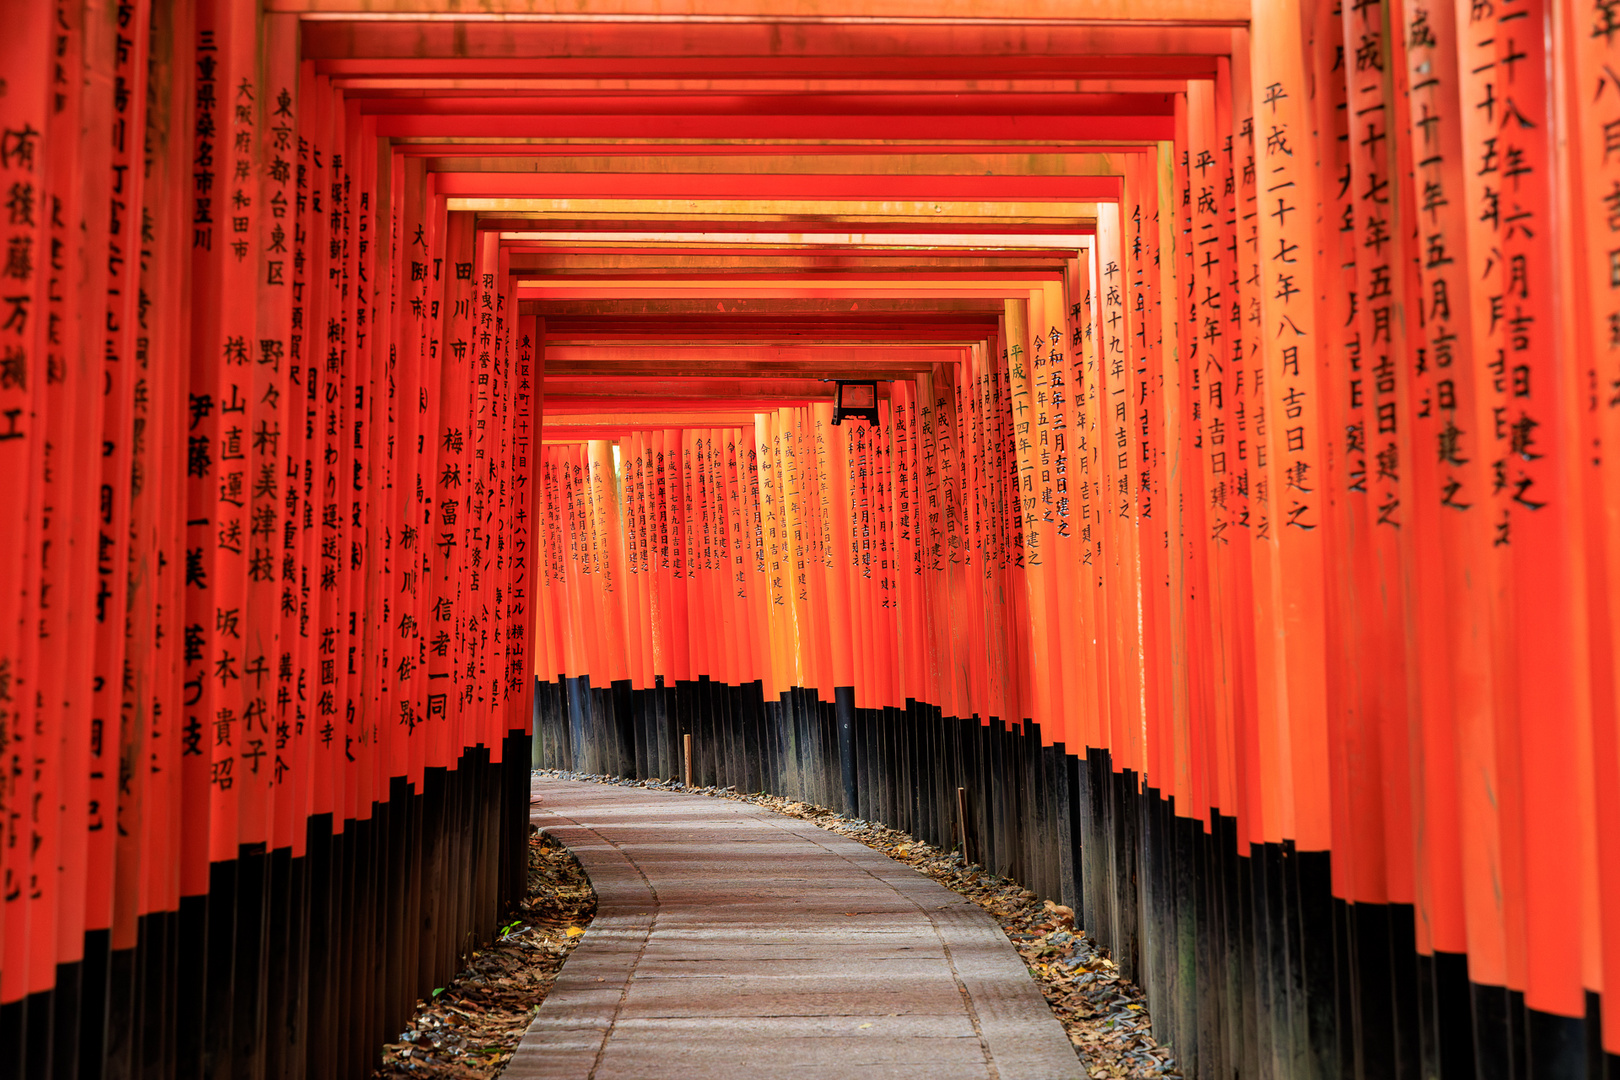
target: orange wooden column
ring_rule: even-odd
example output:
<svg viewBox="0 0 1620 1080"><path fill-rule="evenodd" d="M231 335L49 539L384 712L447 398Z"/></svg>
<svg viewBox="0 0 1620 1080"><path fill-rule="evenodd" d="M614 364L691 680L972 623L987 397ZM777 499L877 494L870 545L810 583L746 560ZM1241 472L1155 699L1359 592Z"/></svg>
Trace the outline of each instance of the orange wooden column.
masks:
<svg viewBox="0 0 1620 1080"><path fill-rule="evenodd" d="M695 679L689 629L689 610L690 558L687 528L686 465L681 431L666 429L663 433L663 496L667 508L667 529L670 565L668 579L671 598L669 619L673 675L679 681Z"/></svg>
<svg viewBox="0 0 1620 1080"><path fill-rule="evenodd" d="M1255 549L1269 578L1274 612L1258 629L1275 634L1276 697L1261 700L1262 768L1279 785L1276 820L1266 820L1267 839L1294 838L1302 850L1327 850L1332 842L1329 810L1323 627L1324 563L1321 501L1310 480L1321 470L1323 429L1320 417L1313 253L1314 205L1318 197L1299 12L1288 4L1258 4L1253 29L1253 82L1259 224L1260 351L1254 368ZM1257 578L1257 595L1267 586Z"/></svg>
<svg viewBox="0 0 1620 1080"><path fill-rule="evenodd" d="M510 267L510 253L503 246L498 265L497 320L498 341L496 399L499 426L493 473L490 478L490 499L494 507L492 546L494 589L491 605L495 627L488 656L492 704L487 733L491 764L503 762L515 689L510 675L511 657L514 647L511 596L512 581L511 532L515 507L513 453L517 401L514 389L520 321L515 282Z"/></svg>
<svg viewBox="0 0 1620 1080"><path fill-rule="evenodd" d="M184 355L183 293L174 283L184 283L190 258L184 229L142 237L140 287L154 302L138 317L137 374L132 431L132 553L129 601L131 744L125 751L132 772L129 797L141 807L132 815L120 804L119 888L115 920L179 908L181 651L183 610L184 446L183 368L162 358ZM154 11L150 60L154 77L147 118L147 171L142 220L186 221L190 149L175 120L185 114L187 86L176 74L189 60L191 28L180 11ZM140 868L131 899L128 846L138 847Z"/></svg>
<svg viewBox="0 0 1620 1080"><path fill-rule="evenodd" d="M1497 276L1492 302L1500 328L1507 400L1494 428L1509 504L1501 536L1510 552L1518 738L1503 740L1521 762L1526 946L1525 1006L1564 1017L1584 1017L1583 955L1598 951L1589 936L1593 882L1583 868L1593 865L1591 772L1582 769L1571 784L1568 765L1590 754L1590 704L1584 674L1586 636L1582 599L1583 547L1578 527L1578 403L1585 392L1559 326L1557 258L1553 219L1555 140L1542 120L1553 113L1547 47L1552 8L1541 0L1507 0L1497 6L1495 49L1499 112L1493 158L1480 163L1495 168Z"/></svg>
<svg viewBox="0 0 1620 1080"><path fill-rule="evenodd" d="M513 688L508 723L508 731L532 731L535 686L533 672L536 653L534 599L538 586L542 558L537 531L542 506L538 478L538 462L543 429L542 377L544 368L545 320L523 317L514 351L512 476L511 597L511 684Z"/></svg>
<svg viewBox="0 0 1620 1080"><path fill-rule="evenodd" d="M812 601L810 588L811 564L809 552L813 530L808 521L810 496L806 489L813 474L810 455L803 440L805 419L809 409L799 408L781 412L782 462L784 493L783 509L786 531L783 541L787 564L789 599L795 616L796 634L801 667L799 686L820 690L828 685L823 674L818 612L825 610Z"/></svg>
<svg viewBox="0 0 1620 1080"><path fill-rule="evenodd" d="M82 347L95 309L79 292L89 251L74 222L104 224L87 210L88 198L78 177L89 174L95 160L72 134L81 131L86 115L82 81L72 80L51 96L44 141L34 147L43 156L39 208L50 207L41 242L63 257L52 261L40 317L32 320L37 352L43 354L45 397L42 415L45 457L39 539L39 698L45 703L35 730L48 732L57 725L56 737L36 740L32 748L39 765L25 781L26 796L48 811L30 816L29 841L40 840L38 849L30 852L26 876L9 883L6 896L26 897L28 928L22 949L10 942L4 965L7 1001L27 990L45 990L54 984L55 964L81 956L85 878L82 870L91 712L89 693L93 647L62 648L69 641L91 641L95 570L89 545L79 541L99 534L93 517L100 483L89 447L98 440L99 408L93 350ZM69 5L57 10L53 51L66 70L88 69L83 13ZM27 141L13 135L14 153L26 149ZM99 169L93 179L104 184L107 171ZM52 804L64 810L50 815Z"/></svg>
<svg viewBox="0 0 1620 1080"><path fill-rule="evenodd" d="M85 40L94 72L130 89L128 98L98 86L89 100L104 99L93 121L109 144L105 188L95 184L106 204L105 234L92 229L89 242L106 247L105 296L85 298L88 310L104 312L93 339L100 343L103 365L102 444L97 531L96 670L91 755L90 860L86 928L111 931L115 948L135 944L140 865L137 845L120 842L127 827L139 832L140 803L133 788L126 793L120 782L128 758L139 752L139 735L126 693L126 674L129 669L129 626L123 617L131 543L139 326L140 237L135 208L144 206L145 169L134 167L145 146L127 135L146 130L149 37L141 33L121 45L106 25L98 22ZM150 7L138 3L130 14L143 26L150 18Z"/></svg>
<svg viewBox="0 0 1620 1080"><path fill-rule="evenodd" d="M819 511L826 618L825 640L830 644L828 672L832 684L824 689L829 693L836 687L853 687L855 680L854 645L850 634L852 614L848 539L850 531L850 497L846 449L840 434L831 424L830 404L817 403L810 408Z"/></svg>
<svg viewBox="0 0 1620 1080"><path fill-rule="evenodd" d="M642 641L642 677L647 688L656 687L665 672L662 642L662 625L664 618L664 597L660 543L657 479L658 465L656 446L657 432L650 430L637 432L638 471L636 488L640 550L639 557L642 598L647 620Z"/></svg>
<svg viewBox="0 0 1620 1080"><path fill-rule="evenodd" d="M689 599L688 624L693 660L691 677L715 679L716 674L714 641L717 631L712 592L712 543L705 530L709 526L707 489L708 481L704 429L683 429L681 433L686 493L684 530L687 538L688 594Z"/></svg>
<svg viewBox="0 0 1620 1080"><path fill-rule="evenodd" d="M709 645L711 612L707 592L708 583L706 559L702 544L701 526L704 504L701 495L701 462L698 452L698 434L691 429L681 429L678 434L681 450L682 503L680 524L683 536L683 549L685 557L686 627L690 657L690 678L696 680L704 676L712 676L712 657Z"/></svg>
<svg viewBox="0 0 1620 1080"><path fill-rule="evenodd" d="M967 443L976 450L964 459L970 494L964 506L968 536L965 552L969 588L962 599L967 609L966 624L987 642L1002 640L1002 609L985 596L1002 594L1009 569L1011 536L1002 513L1008 484L1007 441L1002 422L999 370L987 361L988 348L975 345L960 364L958 398L966 414ZM1002 649L972 649L963 667L969 705L963 714L1000 715L1005 707L999 699L991 703L992 670L997 673L996 687L1002 687Z"/></svg>
<svg viewBox="0 0 1620 1080"><path fill-rule="evenodd" d="M343 277L348 288L341 291L343 346L350 369L343 407L348 413L342 475L337 495L345 528L344 548L337 553L344 609L337 624L337 668L341 694L333 723L338 780L335 811L345 822L369 819L375 778L366 721L375 714L378 654L369 647L376 633L373 612L380 612L379 576L365 570L379 565L381 539L372 502L379 497L373 477L382 475L377 432L387 426L376 422L378 367L387 360L374 349L374 267L369 257L377 235L375 158L357 104L336 94L343 119L333 144L343 159Z"/></svg>
<svg viewBox="0 0 1620 1080"><path fill-rule="evenodd" d="M714 431L710 428L700 428L692 433L693 527L695 538L697 592L701 599L701 616L694 624L694 632L701 643L702 673L712 681L723 681L726 673L727 628L723 606L725 595L720 586L719 550L724 538L719 529L723 506L716 485Z"/></svg>
<svg viewBox="0 0 1620 1080"><path fill-rule="evenodd" d="M1204 746L1209 806L1229 815L1235 812L1234 727L1242 703L1240 645L1230 613L1239 603L1233 562L1246 556L1246 532L1233 513L1235 498L1233 481L1239 466L1228 398L1237 363L1232 315L1237 306L1230 281L1236 270L1231 246L1235 240L1225 212L1225 185L1235 180L1223 150L1229 136L1223 135L1217 105L1218 86L1206 80L1188 84L1188 206L1187 261L1190 284L1185 325L1182 388L1189 427L1182 444L1193 449L1187 483L1196 500L1189 495L1185 543L1203 548L1207 649L1203 678L1207 688L1208 721Z"/></svg>
<svg viewBox="0 0 1620 1080"><path fill-rule="evenodd" d="M968 523L977 520L983 557L976 574L972 550L963 544L968 591L966 628L971 636L952 643L952 649L966 649L973 658L968 689L973 711L988 723L997 718L1016 731L1025 713L1022 705L1028 677L1020 658L1027 654L1027 629L1017 614L1024 603L1022 574L1026 553L1018 497L1017 457L1008 381L1001 368L1001 353L1011 350L1004 315L997 336L973 348L967 364L958 365L956 386L961 422L955 445L961 448L963 510Z"/></svg>
<svg viewBox="0 0 1620 1080"><path fill-rule="evenodd" d="M733 525L736 520L735 495L731 481L731 465L735 447L734 429L720 427L708 429L708 445L705 482L710 503L709 519L710 539L710 591L719 618L716 628L717 667L715 678L726 685L735 685L740 681L739 662L744 613L736 593L734 563L737 538Z"/></svg>
<svg viewBox="0 0 1620 1080"><path fill-rule="evenodd" d="M1328 576L1323 602L1328 616L1325 635L1332 818L1336 843L1332 865L1334 895L1375 904L1384 901L1384 866L1381 846L1384 820L1379 793L1379 742L1377 693L1382 667L1375 662L1362 666L1351 661L1364 652L1372 659L1383 655L1378 621L1365 610L1381 602L1357 583L1376 580L1369 534L1374 515L1368 509L1368 414L1371 320L1363 315L1357 292L1357 254L1363 240L1355 227L1358 205L1376 216L1380 233L1387 234L1388 183L1364 202L1353 171L1343 22L1337 6L1321 2L1311 7L1312 33L1310 56L1312 76L1324 90L1312 101L1312 114L1323 159L1323 215L1338 227L1315 230L1317 316L1330 335L1320 350L1323 377L1319 385L1323 421L1332 437L1317 485L1323 511L1325 557L1338 571ZM1383 133L1381 96L1370 107L1372 131ZM1378 351L1388 357L1389 318L1385 310L1385 343ZM1383 457L1397 464L1384 480L1398 475L1399 458Z"/></svg>
<svg viewBox="0 0 1620 1080"><path fill-rule="evenodd" d="M1481 585L1467 570L1477 562L1470 549L1485 539L1481 497L1486 483L1479 431L1473 429L1475 387L1470 363L1472 333L1466 260L1468 233L1458 166L1462 159L1456 15L1450 7L1419 13L1408 6L1404 72L1410 87L1408 160L1417 162L1404 202L1422 239L1416 295L1409 300L1406 324L1420 362L1412 368L1413 495L1410 509L1417 536L1411 571L1420 585L1414 598L1413 619L1420 628L1414 674L1419 680L1421 755L1415 788L1417 897L1420 906L1419 945L1455 954L1470 950L1465 898L1468 878L1483 871L1480 831L1490 826L1492 811L1485 805L1468 806L1466 793L1482 789L1460 784L1463 726L1490 685L1479 669L1489 656L1477 637L1450 633L1452 625L1479 625Z"/></svg>
<svg viewBox="0 0 1620 1080"><path fill-rule="evenodd" d="M369 576L360 571L374 564L368 517L374 440L375 364L370 347L372 306L365 302L373 278L362 248L369 252L376 231L371 209L376 178L368 172L362 121L357 106L333 88L334 127L331 152L334 213L339 215L341 238L335 261L339 261L337 344L345 371L338 407L340 413L338 473L333 492L342 533L341 545L326 555L336 568L340 613L322 628L328 635L337 687L335 701L327 701L326 736L330 738L334 768L334 831L341 831L371 805L363 722L376 676L364 662L374 656L365 646L370 629Z"/></svg>
<svg viewBox="0 0 1620 1080"><path fill-rule="evenodd" d="M872 618L873 590L871 551L873 504L870 480L872 439L868 424L840 424L840 431L833 435L842 451L843 466L839 473L846 481L847 526L835 533L836 559L846 568L851 621L844 630L850 642L856 708L869 709L877 707Z"/></svg>
<svg viewBox="0 0 1620 1080"><path fill-rule="evenodd" d="M627 630L629 634L630 677L634 688L645 689L651 686L652 625L654 619L647 534L648 522L647 503L648 446L645 432L628 432L619 444L621 459L623 512L627 578L626 589Z"/></svg>
<svg viewBox="0 0 1620 1080"><path fill-rule="evenodd" d="M1446 177L1451 187L1461 189L1468 233L1466 269L1472 350L1459 356L1469 367L1476 393L1472 428L1482 440L1480 458L1487 464L1489 483L1481 486L1479 508L1484 511L1484 541L1463 554L1473 556L1467 569L1484 595L1468 614L1485 614L1487 622L1475 633L1485 640L1490 662L1475 671L1482 698L1460 708L1462 750L1460 774L1466 803L1476 809L1482 845L1472 882L1485 885L1484 874L1495 882L1486 892L1469 891L1470 921L1482 934L1470 937L1470 975L1480 985L1522 989L1525 984L1523 885L1522 783L1519 767L1516 685L1512 648L1510 577L1510 540L1511 487L1497 476L1495 462L1507 462L1505 431L1497 426L1509 406L1501 322L1495 313L1496 239L1500 216L1492 207L1497 190L1478 166L1490 159L1498 126L1489 110L1477 107L1494 93L1495 37L1490 25L1477 25L1472 9L1458 4L1456 12L1462 158ZM1484 915L1476 922L1472 911L1477 905Z"/></svg>
<svg viewBox="0 0 1620 1080"><path fill-rule="evenodd" d="M775 608L769 585L765 503L763 489L763 473L770 440L761 437L761 427L769 414L755 413L752 424L745 425L739 432L739 486L742 492L743 519L741 525L745 542L746 559L744 569L745 582L750 599L750 629L747 645L752 667L748 681L760 681L764 700L769 701L780 692L772 636Z"/></svg>
<svg viewBox="0 0 1620 1080"><path fill-rule="evenodd" d="M1014 450L1012 491L1008 511L1023 535L1023 587L1028 621L1027 634L1029 650L1020 679L1030 693L1027 703L1029 718L1049 731L1054 718L1054 700L1062 700L1062 677L1057 657L1062 655L1049 606L1055 598L1056 570L1047 551L1049 537L1044 528L1040 479L1041 436L1049 433L1050 421L1042 422L1043 407L1037 400L1037 381L1045 385L1046 352L1035 348L1030 334L1031 303L1026 300L1008 300L1005 305L1006 346L1005 367L1011 416L1011 438Z"/></svg>
<svg viewBox="0 0 1620 1080"><path fill-rule="evenodd" d="M1593 12L1565 3L1562 25L1578 28L1590 21L1590 32L1571 34L1573 55L1561 58L1564 99L1575 107L1567 131L1571 149L1567 171L1572 224L1563 237L1571 246L1568 275L1574 286L1573 326L1586 328L1572 343L1581 371L1595 391L1582 410L1581 446L1620 446L1620 369L1613 355L1620 340L1620 281L1614 272L1613 235L1620 231L1620 212L1613 195L1620 180L1620 162L1609 149L1607 135L1620 117L1620 88L1612 73L1620 67L1620 28L1606 11ZM1586 987L1603 991L1603 1047L1610 1053L1620 1053L1620 793L1620 708L1615 659L1620 640L1613 590L1620 577L1620 463L1605 453L1581 468L1587 557L1585 602L1588 610L1592 712L1591 751L1594 790L1596 898L1601 954L1586 944Z"/></svg>
<svg viewBox="0 0 1620 1080"><path fill-rule="evenodd" d="M655 430L641 432L644 458L642 496L645 515L644 537L647 548L644 560L644 573L648 576L643 585L652 619L645 644L649 685L674 685L670 664L667 624L669 617L668 548L667 513L661 489L663 467L662 454L662 432Z"/></svg>
<svg viewBox="0 0 1620 1080"><path fill-rule="evenodd" d="M350 441L347 402L353 395L344 329L348 319L335 282L343 279L340 161L331 90L306 65L301 83L303 107L301 169L303 178L302 223L311 238L307 279L308 294L300 351L307 355L302 376L312 471L307 479L308 529L314 551L301 589L306 588L311 643L306 683L305 721L310 739L307 811L313 816L335 811L341 743L335 720L340 715L339 621L347 618L340 586L347 563L346 521L338 498L350 479L341 457Z"/></svg>
<svg viewBox="0 0 1620 1080"><path fill-rule="evenodd" d="M254 750L269 802L264 837L271 847L303 855L306 829L308 728L284 713L293 703L297 670L308 670L311 635L294 617L299 607L299 579L308 567L313 529L302 528L302 485L309 462L308 400L304 390L305 329L303 303L307 293L307 233L299 232L297 131L303 103L295 17L275 16L263 20L259 84L259 276L261 296L256 332L255 387L263 413L254 428L256 474L253 499L249 571L250 598L256 605L264 672L255 660L253 709L260 715Z"/></svg>
<svg viewBox="0 0 1620 1080"><path fill-rule="evenodd" d="M929 697L947 716L960 716L952 672L947 668L948 602L943 575L943 515L935 433L935 404L931 372L917 378L917 411L919 491L918 531L923 592L925 596L924 631L926 635L924 676Z"/></svg>
<svg viewBox="0 0 1620 1080"><path fill-rule="evenodd" d="M1103 206L1099 212L1097 247L1099 306L1099 407L1100 443L1105 565L1103 570L1105 617L1110 636L1107 661L1110 672L1109 743L1116 769L1142 770L1142 696L1145 691L1144 641L1139 630L1137 607L1140 584L1138 553L1140 537L1136 528L1138 439L1133 438L1129 341L1134 330L1127 314L1128 273L1125 254L1127 242L1121 208Z"/></svg>
<svg viewBox="0 0 1620 1080"><path fill-rule="evenodd" d="M246 494L241 422L246 416L245 387L228 379L217 312L229 239L225 190L229 172L229 152L223 136L206 152L217 163L218 194L203 193L194 202L194 219L193 242L192 344L188 447L186 654L186 752L208 766L208 782L198 790L204 802L188 807L184 817L194 830L184 838L186 847L219 858L235 856L235 821L222 825L213 821L224 796L219 793L235 765L231 731L216 729L219 709L238 715L238 704L214 693L220 686L217 669L240 677L240 647L227 656L230 626L220 614L237 612L236 634L240 635L240 597L233 598L229 565L218 553L219 539L245 532L239 513L227 519L214 508L222 489L230 495L237 481ZM232 69L227 47L230 31L211 10L199 12L197 56L199 96L207 94L197 113L222 132L229 132L227 86ZM225 419L236 417L238 446L225 446ZM194 878L189 892L206 892L206 876ZM236 472L235 482L227 480L226 471ZM210 175L208 192L216 191Z"/></svg>
<svg viewBox="0 0 1620 1080"><path fill-rule="evenodd" d="M1130 462L1134 492L1143 673L1142 734L1134 753L1145 784L1164 790L1166 763L1162 756L1172 741L1166 737L1173 706L1169 689L1171 660L1167 560L1169 545L1164 477L1164 370L1160 275L1158 153L1133 155L1126 164L1125 246L1129 318L1126 373L1123 385L1129 427L1133 441Z"/></svg>
<svg viewBox="0 0 1620 1080"><path fill-rule="evenodd" d="M568 677L577 678L591 674L597 659L594 644L594 632L597 620L592 609L592 596L588 582L589 550L587 495L583 481L584 471L580 460L582 448L581 444L571 443L553 448L560 459L563 476L563 500L566 508L568 612L565 629L568 646L565 657L565 671Z"/></svg>
<svg viewBox="0 0 1620 1080"><path fill-rule="evenodd" d="M754 557L754 517L758 503L757 488L750 475L749 440L753 427L749 426L728 427L726 437L727 447L725 477L729 497L727 526L731 540L727 574L730 592L736 612L736 632L734 638L735 685L743 686L760 678L758 647L760 635L758 596L753 583Z"/></svg>
<svg viewBox="0 0 1620 1080"><path fill-rule="evenodd" d="M901 708L926 700L922 677L924 662L920 581L922 553L916 521L919 514L915 386L910 380L897 380L892 386L891 408L893 441L891 450L892 522L889 571L893 582L897 644L897 703Z"/></svg>
<svg viewBox="0 0 1620 1080"><path fill-rule="evenodd" d="M890 382L888 396L881 401L880 436L875 449L874 476L877 505L877 556L879 602L875 614L878 631L883 647L879 668L882 679L881 695L884 708L905 709L903 613L900 606L898 572L898 492L895 481L895 468L898 451L898 423L895 384Z"/></svg>
<svg viewBox="0 0 1620 1080"><path fill-rule="evenodd" d="M495 390L501 331L500 246L495 235L482 229L476 234L473 276L471 367L473 380L471 418L468 431L470 466L464 481L469 516L468 629L472 651L469 679L472 691L465 719L467 745L487 745L488 718L495 694L485 655L494 629L493 522L496 510L488 481L494 475L499 434L499 406ZM575 464L586 476L576 479L582 505L590 507L590 484L588 468L582 459Z"/></svg>
<svg viewBox="0 0 1620 1080"><path fill-rule="evenodd" d="M557 493L558 477L552 448L543 444L536 448L539 467L535 481L540 485L541 507L536 523L536 534L539 545L540 573L535 599L537 646L534 676L544 682L557 682L561 671L558 656L561 632L557 622L561 601L559 566L561 509Z"/></svg>
<svg viewBox="0 0 1620 1080"><path fill-rule="evenodd" d="M1237 835L1240 854L1249 855L1252 843L1263 842L1267 785L1263 782L1260 761L1260 718L1262 700L1269 702L1275 691L1273 635L1261 632L1271 596L1269 573L1258 575L1262 552L1255 550L1258 517L1253 495L1257 470L1252 425L1254 370L1258 363L1262 337L1258 266L1260 213L1250 35L1248 30L1233 30L1230 81L1231 105L1223 130L1230 133L1225 163L1233 182L1227 199L1234 306L1231 320L1233 365L1223 395L1230 419L1232 480L1227 493L1234 522L1240 529L1230 563L1236 603L1230 620L1238 672L1236 716L1234 721Z"/></svg>
<svg viewBox="0 0 1620 1080"><path fill-rule="evenodd" d="M3 231L7 252L18 252L20 260L8 270L6 314L0 328L0 467L23 484L13 488L16 503L0 527L0 560L13 574L0 598L0 664L6 674L0 696L0 721L10 736L0 758L8 782L0 787L0 809L28 841L8 844L0 855L0 1004L16 1003L35 988L35 972L54 976L56 942L53 927L54 873L42 874L56 854L56 823L27 812L34 800L54 806L57 748L27 720L29 698L45 692L44 659L51 643L40 640L48 624L43 601L46 524L44 520L49 344L46 328L51 273L45 257L51 233L46 179L52 172L47 137L51 124L47 58L54 43L50 8L38 4L20 16L0 49L8 75L8 92L0 101L0 184L9 194Z"/></svg>
<svg viewBox="0 0 1620 1080"><path fill-rule="evenodd" d="M1161 145L1159 156L1159 232L1164 381L1163 385L1167 532L1167 605L1171 646L1170 685L1174 741L1170 775L1162 783L1177 797L1176 813L1200 819L1208 828L1215 778L1209 767L1217 759L1212 734L1214 702L1205 508L1206 497L1201 392L1203 383L1194 328L1197 306L1191 244L1193 211L1190 101L1193 83L1188 94L1177 98L1177 140L1172 146ZM1205 174L1215 166L1211 152L1203 164ZM1213 189L1206 204L1213 209Z"/></svg>
<svg viewBox="0 0 1620 1080"><path fill-rule="evenodd" d="M803 684L793 674L794 626L790 596L789 569L792 552L786 543L785 478L782 458L781 415L780 410L755 414L754 441L757 457L758 509L759 519L756 541L759 581L769 666L764 675L763 696L768 703L792 687Z"/></svg>
<svg viewBox="0 0 1620 1080"><path fill-rule="evenodd" d="M947 674L956 681L957 716L973 716L973 703L963 680L964 666L951 660L968 654L973 647L972 625L965 617L969 588L966 543L966 502L969 497L967 464L968 446L963 427L966 417L966 403L948 371L937 371L933 389L935 399L934 420L936 463L940 477L942 548L941 569L949 602L946 626L951 641L945 657ZM981 721L988 723L988 713L980 712Z"/></svg>
<svg viewBox="0 0 1620 1080"><path fill-rule="evenodd" d="M1101 590L1100 463L1098 425L1099 393L1091 251L1087 249L1069 263L1066 276L1070 305L1066 319L1068 355L1064 370L1068 397L1068 452L1064 470L1075 555L1075 633L1069 643L1075 664L1076 702L1069 752L1080 756L1108 746L1106 645L1108 637L1102 618Z"/></svg>
<svg viewBox="0 0 1620 1080"><path fill-rule="evenodd" d="M392 294L386 322L392 389L385 408L396 435L389 450L391 470L386 518L390 525L388 624L383 627L380 644L386 654L386 680L378 726L382 749L379 780L402 775L420 786L427 717L427 684L423 556L427 547L424 472L428 443L437 433L430 413L438 384L436 365L430 370L424 331L432 266L425 196L425 174L420 162L395 152L388 157L390 182L390 257L387 269Z"/></svg>
<svg viewBox="0 0 1620 1080"><path fill-rule="evenodd" d="M623 522L622 494L615 466L613 444L605 440L592 440L587 444L590 503L590 529L598 591L597 609L602 620L598 625L598 639L601 650L600 665L591 672L609 683L630 677L629 637L626 604L626 549Z"/></svg>
<svg viewBox="0 0 1620 1080"><path fill-rule="evenodd" d="M1077 385L1069 320L1071 281L1049 282L1043 290L1043 319L1033 332L1045 342L1044 368L1037 380L1037 405L1040 409L1041 436L1038 480L1041 486L1041 517L1051 536L1056 571L1055 612L1058 653L1070 667L1063 693L1054 699L1053 728L1044 732L1047 743L1061 743L1069 754L1084 745L1080 740L1084 677L1074 666L1084 669L1081 643L1089 633L1081 610L1080 553L1071 487L1072 432L1069 420Z"/></svg>
<svg viewBox="0 0 1620 1080"><path fill-rule="evenodd" d="M1412 207L1403 197L1402 141L1389 136L1403 129L1396 84L1397 62L1384 26L1389 13L1380 5L1343 15L1342 43L1357 45L1348 79L1350 166L1355 202L1357 329L1360 337L1367 467L1364 507L1367 579L1381 583L1379 590L1357 596L1365 634L1350 664L1364 676L1361 723L1376 756L1365 780L1367 795L1353 812L1367 861L1369 899L1409 903L1414 899L1409 759L1408 685L1416 675L1408 670L1413 648L1407 592L1414 541L1433 532L1427 514L1413 518L1415 449L1412 427L1417 410L1411 399L1412 350L1407 329L1417 324L1410 302ZM1383 835L1374 835L1369 811L1376 802Z"/></svg>

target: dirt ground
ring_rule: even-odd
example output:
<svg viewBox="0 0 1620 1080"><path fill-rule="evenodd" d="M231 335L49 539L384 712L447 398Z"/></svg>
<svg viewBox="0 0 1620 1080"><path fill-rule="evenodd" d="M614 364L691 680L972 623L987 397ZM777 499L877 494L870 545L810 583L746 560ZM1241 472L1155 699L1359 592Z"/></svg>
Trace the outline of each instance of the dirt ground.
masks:
<svg viewBox="0 0 1620 1080"><path fill-rule="evenodd" d="M530 837L528 894L520 911L509 915L494 942L470 955L467 966L449 983L418 1003L409 1025L398 1040L383 1046L381 1062L373 1075L379 1080L486 1080L501 1073L565 961L594 914L596 898L580 865L567 850L536 831Z"/></svg>

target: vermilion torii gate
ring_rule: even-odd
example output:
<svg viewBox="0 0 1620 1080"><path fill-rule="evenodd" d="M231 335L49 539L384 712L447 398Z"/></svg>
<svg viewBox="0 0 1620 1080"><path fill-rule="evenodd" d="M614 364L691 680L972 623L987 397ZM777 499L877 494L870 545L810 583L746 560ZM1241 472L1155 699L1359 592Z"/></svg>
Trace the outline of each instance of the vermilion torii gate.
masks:
<svg viewBox="0 0 1620 1080"><path fill-rule="evenodd" d="M669 774L673 735L694 731L707 779L790 790L950 841L963 786L978 854L1076 909L1151 996L1155 1025L1190 1076L1606 1076L1619 1052L1620 872L1620 757L1611 576L1620 572L1615 289L1620 208L1620 23L1611 0L948 2L921 14L894 0L480 5L326 0L11 0L0 68L0 456L10 501L0 531L7 614L1 620L0 1075L353 1076L521 888L529 761ZM831 425L833 378L877 380L882 423Z"/></svg>

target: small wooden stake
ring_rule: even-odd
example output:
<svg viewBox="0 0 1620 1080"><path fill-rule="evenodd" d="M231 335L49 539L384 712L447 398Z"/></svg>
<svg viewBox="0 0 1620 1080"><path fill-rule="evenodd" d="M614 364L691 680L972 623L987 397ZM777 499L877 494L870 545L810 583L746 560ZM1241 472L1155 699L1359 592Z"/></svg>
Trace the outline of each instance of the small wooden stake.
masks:
<svg viewBox="0 0 1620 1080"><path fill-rule="evenodd" d="M692 736L689 732L683 735L683 752L684 786L688 788L692 787Z"/></svg>
<svg viewBox="0 0 1620 1080"><path fill-rule="evenodd" d="M966 805L965 787L959 786L957 790L957 800L959 816L960 828L964 859L971 863L973 861L968 840L968 823Z"/></svg>

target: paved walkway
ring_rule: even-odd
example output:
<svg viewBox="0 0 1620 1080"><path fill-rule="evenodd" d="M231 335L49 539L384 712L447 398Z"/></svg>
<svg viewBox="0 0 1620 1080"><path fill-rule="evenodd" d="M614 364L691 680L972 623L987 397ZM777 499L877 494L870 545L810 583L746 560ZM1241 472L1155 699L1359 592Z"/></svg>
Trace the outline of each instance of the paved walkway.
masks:
<svg viewBox="0 0 1620 1080"><path fill-rule="evenodd" d="M1083 1075L1068 1040L1000 929L978 906L870 848L807 823L732 800L563 781L536 781L532 820L568 846L586 869L600 900L596 918L565 966L504 1074L505 1080L615 1080L888 1077L1057 1080Z"/></svg>

